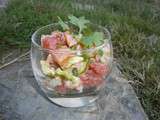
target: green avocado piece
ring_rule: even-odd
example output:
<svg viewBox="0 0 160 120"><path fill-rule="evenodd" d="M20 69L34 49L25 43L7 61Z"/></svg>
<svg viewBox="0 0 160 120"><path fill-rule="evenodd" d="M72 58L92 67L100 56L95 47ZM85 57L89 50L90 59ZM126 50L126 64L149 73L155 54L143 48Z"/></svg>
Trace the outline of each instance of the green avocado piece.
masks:
<svg viewBox="0 0 160 120"><path fill-rule="evenodd" d="M55 73L55 69L54 68L50 68L49 64L45 61L43 60L40 61L42 71L44 74L50 77L54 77Z"/></svg>
<svg viewBox="0 0 160 120"><path fill-rule="evenodd" d="M67 80L73 81L77 80L77 77L73 75L71 71L69 70L61 70L59 67L56 71L56 73L57 75L65 77Z"/></svg>
<svg viewBox="0 0 160 120"><path fill-rule="evenodd" d="M84 60L84 58L83 57L75 56L71 58L68 60L68 61L66 66L64 67L68 68L72 66L72 65L80 62Z"/></svg>
<svg viewBox="0 0 160 120"><path fill-rule="evenodd" d="M73 75L77 76L84 72L86 70L88 62L86 61L82 61L84 62L80 62L71 66L72 67L68 68L72 70Z"/></svg>
<svg viewBox="0 0 160 120"><path fill-rule="evenodd" d="M80 66L78 70L78 74L79 74L83 73L86 69L87 67L87 63L89 62L84 61L86 62L82 62L81 61Z"/></svg>

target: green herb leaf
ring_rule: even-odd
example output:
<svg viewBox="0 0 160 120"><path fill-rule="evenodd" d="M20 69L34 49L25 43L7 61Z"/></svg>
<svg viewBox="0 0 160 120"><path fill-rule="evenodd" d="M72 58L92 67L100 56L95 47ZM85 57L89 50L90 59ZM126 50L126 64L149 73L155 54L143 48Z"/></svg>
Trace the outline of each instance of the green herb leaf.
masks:
<svg viewBox="0 0 160 120"><path fill-rule="evenodd" d="M103 33L101 32L95 32L91 34L91 35L83 37L81 40L82 44L86 46L87 47L92 47L94 45L98 46L99 45L102 43L103 37Z"/></svg>
<svg viewBox="0 0 160 120"><path fill-rule="evenodd" d="M101 32L94 32L93 37L94 40L93 41L96 46L101 45L103 40L103 33Z"/></svg>
<svg viewBox="0 0 160 120"><path fill-rule="evenodd" d="M82 57L83 57L85 61L89 59L90 59L90 55L86 52L84 52L82 53Z"/></svg>
<svg viewBox="0 0 160 120"><path fill-rule="evenodd" d="M104 53L103 50L99 49L98 52L99 55L102 56L103 56Z"/></svg>
<svg viewBox="0 0 160 120"><path fill-rule="evenodd" d="M94 32L93 29L91 29L88 25L87 28L83 30L82 34L85 36L87 36L93 33Z"/></svg>
<svg viewBox="0 0 160 120"><path fill-rule="evenodd" d="M83 45L87 47L91 47L93 44L93 39L91 35L90 36L82 37L81 41L79 42L82 42Z"/></svg>
<svg viewBox="0 0 160 120"><path fill-rule="evenodd" d="M72 71L72 72L74 76L78 76L78 69L77 68L73 68Z"/></svg>
<svg viewBox="0 0 160 120"><path fill-rule="evenodd" d="M68 17L70 21L69 22L74 25L79 27L79 33L81 33L83 29L87 28L86 24L89 23L89 20L87 20L83 17L80 17L78 18L72 15L68 16Z"/></svg>
<svg viewBox="0 0 160 120"><path fill-rule="evenodd" d="M64 30L68 30L69 28L69 26L59 17L58 16L59 21L58 22L61 26L63 29Z"/></svg>

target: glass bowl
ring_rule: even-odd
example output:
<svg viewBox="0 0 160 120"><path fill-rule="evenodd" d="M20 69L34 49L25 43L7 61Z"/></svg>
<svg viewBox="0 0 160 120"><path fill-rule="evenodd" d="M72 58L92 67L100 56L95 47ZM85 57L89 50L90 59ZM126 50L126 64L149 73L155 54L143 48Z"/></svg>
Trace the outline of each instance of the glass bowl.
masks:
<svg viewBox="0 0 160 120"><path fill-rule="evenodd" d="M50 75L46 75L44 71L44 69L49 69L44 67L44 61L46 61L49 59L55 60L55 55L58 55L60 57L64 55L62 54L66 54L66 51L61 50L59 51L51 49L46 49L41 47L41 39L43 35L48 35L52 33L54 31L61 30L61 26L57 23L52 24L48 25L42 27L33 33L32 37L31 50L31 60L33 72L36 79L35 79L42 90L45 93L49 100L58 105L65 107L79 107L87 105L90 103L94 102L95 100L99 98L99 94L103 91L105 86L107 77L109 76L111 71L112 65L113 54L112 50L111 37L110 33L106 28L93 24L89 24L90 27L94 30L101 32L103 32L104 36L103 44L99 46L93 48L80 50L70 50L69 53L70 54L77 57L82 58L88 57L87 58L87 64L84 63L86 62L80 62L82 63L78 65L81 66L78 70L81 71L79 74L71 78L70 72L69 73L65 72L65 76L63 73L62 77L67 76L69 76L64 79L53 75L51 70ZM59 75L62 72L60 67L52 65L51 63L47 63L50 65L50 69L54 69ZM72 65L74 66L71 72L75 73L74 72L76 65ZM74 78L75 82L67 79ZM81 67L84 66L85 64L85 67Z"/></svg>

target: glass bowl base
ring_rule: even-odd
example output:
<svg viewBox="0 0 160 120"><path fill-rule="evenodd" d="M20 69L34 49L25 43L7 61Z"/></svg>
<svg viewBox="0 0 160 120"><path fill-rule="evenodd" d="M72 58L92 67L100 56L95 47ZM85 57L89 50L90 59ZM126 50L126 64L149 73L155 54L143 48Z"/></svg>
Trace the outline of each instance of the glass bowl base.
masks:
<svg viewBox="0 0 160 120"><path fill-rule="evenodd" d="M52 98L48 97L50 101L60 106L65 107L73 107L71 108L76 107L82 107L92 103L96 101L98 97L99 96L88 96L86 97L71 98Z"/></svg>

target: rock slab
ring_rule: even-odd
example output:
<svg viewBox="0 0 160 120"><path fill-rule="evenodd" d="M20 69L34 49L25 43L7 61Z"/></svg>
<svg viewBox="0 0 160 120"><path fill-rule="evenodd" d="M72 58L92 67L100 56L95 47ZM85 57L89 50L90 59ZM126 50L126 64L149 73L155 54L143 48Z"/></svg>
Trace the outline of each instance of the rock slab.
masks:
<svg viewBox="0 0 160 120"><path fill-rule="evenodd" d="M24 61L22 62L16 63L0 71L0 120L148 120L148 119L141 106L132 88L128 83L128 82L121 77L120 74L116 68L114 68L112 73L107 82L104 95L96 102L91 105L85 107L79 108L63 108L55 105L42 96L40 91L38 91L38 87L35 81L29 61Z"/></svg>

